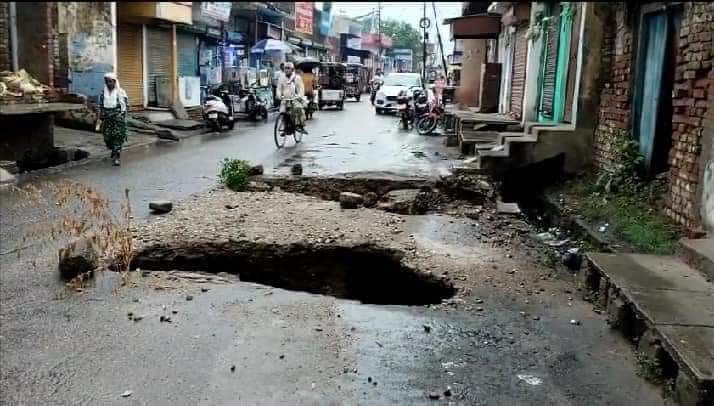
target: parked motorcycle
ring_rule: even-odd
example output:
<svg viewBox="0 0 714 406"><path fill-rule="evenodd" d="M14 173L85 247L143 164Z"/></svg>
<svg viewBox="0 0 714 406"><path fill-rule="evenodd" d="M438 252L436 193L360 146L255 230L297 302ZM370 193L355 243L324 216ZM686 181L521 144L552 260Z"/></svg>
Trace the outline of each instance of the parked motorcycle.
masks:
<svg viewBox="0 0 714 406"><path fill-rule="evenodd" d="M415 108L414 114L416 118L420 117L425 114L429 111L429 102L428 97L426 93L423 89L417 89L413 91L414 106L414 110Z"/></svg>
<svg viewBox="0 0 714 406"><path fill-rule="evenodd" d="M400 124L404 130L408 130L414 119L414 111L413 100L408 94L405 89L398 94L397 99L397 113L400 120Z"/></svg>
<svg viewBox="0 0 714 406"><path fill-rule="evenodd" d="M235 125L234 106L228 90L222 87L212 89L211 93L206 98L202 107L203 117L208 127L214 131L219 131L224 127L228 127L229 131L233 129Z"/></svg>
<svg viewBox="0 0 714 406"><path fill-rule="evenodd" d="M428 110L428 98L425 92L420 87L412 91L411 97L406 90L401 91L397 97L397 111L401 125L404 130L407 130L415 124L416 118L425 114Z"/></svg>
<svg viewBox="0 0 714 406"><path fill-rule="evenodd" d="M268 117L268 113L266 100L257 92L258 88L254 86L239 90L240 103L238 112L243 114L252 120L255 121L261 120L266 121Z"/></svg>
<svg viewBox="0 0 714 406"><path fill-rule="evenodd" d="M442 121L444 116L444 109L442 105L434 103L429 105L428 111L418 117L415 126L419 135L427 135L433 132Z"/></svg>

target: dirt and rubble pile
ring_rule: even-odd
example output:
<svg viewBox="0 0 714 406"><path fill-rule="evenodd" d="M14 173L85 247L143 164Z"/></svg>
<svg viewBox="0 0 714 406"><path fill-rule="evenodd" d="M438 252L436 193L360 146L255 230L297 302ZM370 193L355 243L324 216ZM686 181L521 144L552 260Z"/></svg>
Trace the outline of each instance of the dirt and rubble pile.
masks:
<svg viewBox="0 0 714 406"><path fill-rule="evenodd" d="M0 104L11 102L21 99L24 102L31 102L38 103L47 101L46 94L50 91L50 87L39 82L23 69L16 72L4 71L0 73Z"/></svg>

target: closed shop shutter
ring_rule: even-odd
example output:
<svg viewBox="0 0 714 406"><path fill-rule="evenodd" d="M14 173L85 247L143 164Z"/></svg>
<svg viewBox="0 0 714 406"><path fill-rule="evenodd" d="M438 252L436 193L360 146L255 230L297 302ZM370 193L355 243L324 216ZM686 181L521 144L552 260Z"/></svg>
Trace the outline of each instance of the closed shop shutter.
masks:
<svg viewBox="0 0 714 406"><path fill-rule="evenodd" d="M117 44L118 64L117 71L120 84L125 90L127 94L130 107L143 107L144 101L143 49L142 34L142 27L138 25L124 24L120 24L117 30Z"/></svg>
<svg viewBox="0 0 714 406"><path fill-rule="evenodd" d="M542 116L549 119L553 118L555 91L557 64L559 21L558 12L556 11L548 22L545 34L546 47L545 60L543 68L542 85L541 93L540 112ZM559 6L555 8L559 11Z"/></svg>
<svg viewBox="0 0 714 406"><path fill-rule="evenodd" d="M159 96L157 93L157 78L160 86L170 86L170 81L172 65L172 33L168 29L164 29L153 27L147 27L147 53L148 87L148 103L155 106L164 103L159 103ZM166 92L159 89L159 93Z"/></svg>
<svg viewBox="0 0 714 406"><path fill-rule="evenodd" d="M518 120L522 117L523 100L525 89L526 70L527 58L527 43L526 32L529 26L525 24L517 28L514 38L514 53L512 69L510 110Z"/></svg>
<svg viewBox="0 0 714 406"><path fill-rule="evenodd" d="M195 35L187 33L177 33L178 71L178 76L197 76L198 65L197 61L198 57L197 52L196 38Z"/></svg>

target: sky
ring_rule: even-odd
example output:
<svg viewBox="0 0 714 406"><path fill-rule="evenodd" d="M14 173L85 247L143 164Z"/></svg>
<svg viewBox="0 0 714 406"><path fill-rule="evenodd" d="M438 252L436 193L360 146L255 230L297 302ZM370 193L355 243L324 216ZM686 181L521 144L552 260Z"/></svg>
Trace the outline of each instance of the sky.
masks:
<svg viewBox="0 0 714 406"><path fill-rule="evenodd" d="M423 15L423 7L424 3L418 2L381 2L382 8L382 19L393 19L411 23L416 28L418 28L419 22ZM435 2L437 17L437 22L444 46L444 51L445 55L450 54L453 48L453 44L449 39L449 26L441 24L445 18L457 17L461 15L462 2ZM338 15L342 9L347 16L354 17L360 16L368 13L377 7L377 2L333 2L333 12ZM437 44L436 25L434 19L434 13L431 2L426 2L426 12L427 16L431 21L431 26L429 30L429 40Z"/></svg>

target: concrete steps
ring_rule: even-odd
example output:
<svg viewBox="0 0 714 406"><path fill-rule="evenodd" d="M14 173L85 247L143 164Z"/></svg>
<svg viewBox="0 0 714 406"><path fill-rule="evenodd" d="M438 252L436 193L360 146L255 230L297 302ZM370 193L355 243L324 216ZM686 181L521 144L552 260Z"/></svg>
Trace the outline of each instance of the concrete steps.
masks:
<svg viewBox="0 0 714 406"><path fill-rule="evenodd" d="M588 257L587 286L595 295L597 304L606 309L609 323L637 342L638 352L649 359L660 361L662 378L673 380L676 400L682 406L698 406L714 404L714 285L698 272L676 257L635 254L619 254L589 253Z"/></svg>
<svg viewBox="0 0 714 406"><path fill-rule="evenodd" d="M493 158L506 158L511 156L511 144L526 143L537 143L539 138L539 132L545 129L551 130L561 128L569 127L569 125L556 124L550 123L526 122L521 132L498 132L495 138L495 145L488 148L477 149L479 156Z"/></svg>
<svg viewBox="0 0 714 406"><path fill-rule="evenodd" d="M703 273L710 281L714 280L714 238L704 238L700 239L684 239L679 242L682 247L684 252L684 259L687 264L692 267Z"/></svg>

